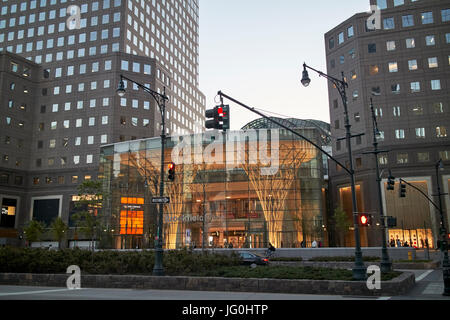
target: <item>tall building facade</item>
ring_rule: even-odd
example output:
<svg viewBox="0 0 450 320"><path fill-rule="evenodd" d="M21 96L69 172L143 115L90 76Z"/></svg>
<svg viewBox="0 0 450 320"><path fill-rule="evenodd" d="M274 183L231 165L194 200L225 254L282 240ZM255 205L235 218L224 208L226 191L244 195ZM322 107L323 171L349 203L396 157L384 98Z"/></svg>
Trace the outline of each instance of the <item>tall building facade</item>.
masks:
<svg viewBox="0 0 450 320"><path fill-rule="evenodd" d="M423 194L408 185L406 198L400 198L398 179L394 191L386 191L386 180L390 169L394 177L403 179L419 189L438 205L437 186L438 180L443 194L448 192L450 181L450 71L450 0L374 0L369 4L378 6L376 12L357 14L325 34L326 56L328 74L341 79L343 73L348 84L347 93L349 116L352 134L365 133L352 139L358 206L358 211L373 214L377 223L361 232L362 245L381 245L380 210L381 205L387 216L397 217L397 226L388 230L388 239L396 239L417 247L423 247L427 240L430 245L435 245L439 237L439 213ZM334 156L345 164L349 164L345 140L338 140L346 135L342 100L337 90L330 84L329 89L330 114ZM330 167L331 190L335 205L344 208L351 218L352 209L349 175L333 163ZM382 206L378 201L374 154L363 154L373 149L371 98L380 135L377 139L379 149L389 151L378 155L382 181ZM448 195L443 195L442 199L445 215L448 221L450 204ZM439 172L439 181L436 174L436 165L441 158L445 168ZM353 235L351 231L347 234L348 243L352 243Z"/></svg>
<svg viewBox="0 0 450 320"><path fill-rule="evenodd" d="M3 1L0 6L1 108L0 179L0 199L2 207L0 239L7 242L18 238L23 225L33 218L49 224L57 215L69 223L76 199L78 185L85 180L101 178L98 172L100 145L161 135L161 113L152 97L138 88L136 84L125 82L127 93L123 98L115 93L121 74L158 92L165 91L169 98L166 113L167 134L202 133L204 125L205 96L198 89L199 42L198 27L198 0L157 0L150 1L120 0L82 1L50 0L28 1Z"/></svg>

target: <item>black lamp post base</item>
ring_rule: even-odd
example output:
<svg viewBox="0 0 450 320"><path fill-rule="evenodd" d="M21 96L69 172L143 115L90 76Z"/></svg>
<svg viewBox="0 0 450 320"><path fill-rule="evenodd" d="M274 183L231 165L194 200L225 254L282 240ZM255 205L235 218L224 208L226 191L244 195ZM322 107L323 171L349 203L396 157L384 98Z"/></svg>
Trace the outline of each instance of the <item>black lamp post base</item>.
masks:
<svg viewBox="0 0 450 320"><path fill-rule="evenodd" d="M164 270L162 260L163 255L163 251L161 248L157 248L155 251L155 264L153 270L153 275L156 276L164 276Z"/></svg>
<svg viewBox="0 0 450 320"><path fill-rule="evenodd" d="M444 290L443 296L450 296L450 269L448 266L444 266L443 269Z"/></svg>
<svg viewBox="0 0 450 320"><path fill-rule="evenodd" d="M367 271L365 267L355 267L352 269L353 275L353 279L357 281L363 281L367 280L367 275L366 271Z"/></svg>
<svg viewBox="0 0 450 320"><path fill-rule="evenodd" d="M390 271L394 270L392 268L392 262L390 261L381 261L380 265L380 269L382 273L392 272Z"/></svg>

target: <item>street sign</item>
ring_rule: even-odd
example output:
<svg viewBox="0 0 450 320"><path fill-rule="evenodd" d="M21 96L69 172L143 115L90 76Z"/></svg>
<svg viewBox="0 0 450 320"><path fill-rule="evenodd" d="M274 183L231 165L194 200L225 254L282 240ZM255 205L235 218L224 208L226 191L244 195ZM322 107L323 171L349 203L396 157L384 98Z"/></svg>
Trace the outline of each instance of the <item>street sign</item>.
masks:
<svg viewBox="0 0 450 320"><path fill-rule="evenodd" d="M168 197L154 197L156 198L152 198L152 203L155 204L166 204L170 203L170 198Z"/></svg>

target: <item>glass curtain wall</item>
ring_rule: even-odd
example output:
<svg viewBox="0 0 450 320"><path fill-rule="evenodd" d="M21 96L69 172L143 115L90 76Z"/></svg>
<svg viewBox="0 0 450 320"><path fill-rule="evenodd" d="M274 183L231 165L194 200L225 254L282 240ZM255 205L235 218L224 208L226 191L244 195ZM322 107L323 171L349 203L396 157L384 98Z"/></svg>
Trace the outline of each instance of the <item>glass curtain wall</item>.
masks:
<svg viewBox="0 0 450 320"><path fill-rule="evenodd" d="M301 242L323 241L323 198L322 189L323 177L322 156L312 145L283 130L274 129L270 130L253 130L174 137L167 139L165 155L165 196L170 197L170 203L164 205L163 224L164 228L163 241L165 249L188 247L221 248L225 247L242 248L258 248L267 247L269 242L276 247L300 247ZM152 203L152 198L159 196L161 150L159 138L119 143L103 147L100 167L109 199L104 211L113 241L112 247L120 249L133 248L153 248L154 244L159 206ZM176 164L174 181L167 181L168 165L171 161ZM314 140L317 130L303 129L302 134Z"/></svg>

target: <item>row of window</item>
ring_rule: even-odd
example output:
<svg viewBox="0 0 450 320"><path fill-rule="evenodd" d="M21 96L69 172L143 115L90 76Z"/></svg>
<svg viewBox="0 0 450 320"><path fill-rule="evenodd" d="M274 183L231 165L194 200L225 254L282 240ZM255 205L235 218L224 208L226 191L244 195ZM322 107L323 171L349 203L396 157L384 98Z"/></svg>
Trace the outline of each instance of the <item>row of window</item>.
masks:
<svg viewBox="0 0 450 320"><path fill-rule="evenodd" d="M436 126L434 130L435 130L434 135L437 138L447 138L448 136L447 127L442 125L440 126ZM426 138L426 128L415 128L410 130L415 131L415 139L422 139ZM406 129L394 129L394 136L396 140L402 140L406 139ZM384 141L385 137L385 132L380 130L378 137L377 136L378 141ZM339 151L342 149L343 145L341 141L336 141L336 150ZM361 137L357 137L356 141L356 145L361 145L362 141Z"/></svg>
<svg viewBox="0 0 450 320"><path fill-rule="evenodd" d="M416 25L420 20L420 24L425 25L432 24L436 22L432 11L427 11L421 13L417 20L415 18L413 14L405 15L401 15L401 24L404 29ZM345 41L345 34L348 40L354 37L355 33L355 29L353 25L350 26L346 28L346 32L342 31L337 34L337 45L342 45ZM393 30L397 27L395 22L397 17L387 17L382 19L382 28L385 30ZM450 22L450 9L444 9L440 11L441 23ZM336 44L336 41L334 37L330 37L328 41L328 46L330 50L335 48ZM366 27L366 31L373 31L367 29L367 24ZM364 23L366 22L364 19Z"/></svg>
<svg viewBox="0 0 450 320"><path fill-rule="evenodd" d="M92 154L88 154L84 156L79 155L75 155L71 156L72 162L71 164L75 165L86 164L91 164L93 163L94 155ZM52 157L47 159L47 164L48 166L52 166L56 164L56 161L59 161L60 165L63 166L68 165L68 158L63 156L62 157L56 158ZM43 163L43 159L39 158L35 160L35 166L38 168L42 167Z"/></svg>
<svg viewBox="0 0 450 320"><path fill-rule="evenodd" d="M376 4L380 10L383 10L388 8L388 4L388 0L382 0L377 0ZM391 4L389 7L396 7L401 6L405 4L405 0L389 0L390 1L392 2L392 6ZM409 1L411 3L413 3L418 1L420 0L406 0Z"/></svg>
<svg viewBox="0 0 450 320"><path fill-rule="evenodd" d="M38 3L40 8L46 8L48 4L48 6L57 5L59 1L55 0L30 0L32 1L24 2L20 3L20 7L18 4L11 4L11 7L6 4L2 5L0 13L1 15L14 14L12 13L23 12L29 10L38 9ZM103 0L103 4L102 9L111 9L111 4L115 7L121 6L121 0ZM99 1L92 1L91 6L91 11L96 11L100 9L99 5ZM82 13L88 13L88 4L82 4L80 7ZM67 8L60 9L60 17L65 17L66 15ZM59 0L60 5L66 3L71 4L71 1L65 0ZM4 3L8 1L3 0Z"/></svg>
<svg viewBox="0 0 450 320"><path fill-rule="evenodd" d="M409 164L413 158L413 156L418 163L427 163L433 160L431 156L430 152L416 152L412 153L404 152L400 152L395 155L395 164L402 165ZM390 157L386 154L380 154L378 157L378 161L380 165L384 166L389 165L389 159ZM443 151L439 151L438 155L440 160L441 158L444 161L450 161L450 150L445 150ZM363 163L362 158L357 157L355 160L355 165L356 169L362 168ZM343 169L340 165L336 164L336 171L340 173ZM346 160L346 166L349 167L350 163Z"/></svg>
<svg viewBox="0 0 450 320"><path fill-rule="evenodd" d="M60 146L64 148L65 148L69 147L70 141L69 143L70 139L71 138L65 137L60 141ZM95 136L87 136L86 138L85 136L86 143L84 144L88 145L92 145L94 144L96 139ZM48 147L49 149L53 149L57 147L57 140L55 139L49 139L48 142ZM76 146L81 146L82 144L83 137L78 136L73 138L74 144ZM107 144L108 142L108 135L106 134L101 134L99 139L101 144ZM37 149L43 149L44 147L44 142L43 140L39 140L38 142L37 140Z"/></svg>
<svg viewBox="0 0 450 320"><path fill-rule="evenodd" d="M426 46L436 46L436 39L437 39L435 35L429 35L424 37ZM387 40L386 43L386 51L395 51L397 48L397 41L393 40ZM405 47L408 49L412 49L416 47L416 42L415 38L406 38L405 41ZM372 54L377 53L377 43L369 43L367 47L368 49L368 53ZM354 59L356 56L355 50L351 49L348 53L349 59ZM339 64L343 64L347 61L345 55L340 55L339 60ZM445 33L445 43L450 45L450 33ZM330 66L332 69L335 68L336 64L335 60L331 58L330 62Z"/></svg>
<svg viewBox="0 0 450 320"><path fill-rule="evenodd" d="M414 81L409 83L409 91L407 92L414 93L419 93L423 91L420 81ZM441 81L440 79L436 79L434 80L430 80L430 86L429 88L433 91L440 91L442 88ZM394 94L400 94L401 92L401 86L399 83L395 83L391 85L391 93ZM358 100L360 94L358 89L357 91L357 89L352 92L352 100L354 101ZM377 87L372 87L372 93L380 94L382 93L381 89L378 85ZM377 70L375 73L375 70L373 74L376 74ZM376 65L375 68L377 68Z"/></svg>
<svg viewBox="0 0 450 320"><path fill-rule="evenodd" d="M59 184L66 184L66 176L59 176L53 177L47 176L45 177L33 177L31 183L34 185L39 185L42 181L46 184L56 183ZM12 183L15 185L20 186L24 184L24 177L20 175L14 175L14 179L12 181L12 174L6 173L0 173L0 184L8 184ZM85 175L81 177L77 175L70 175L70 183L74 183L73 184L81 182L82 177L85 181L90 180L96 178L89 174L90 175Z"/></svg>
<svg viewBox="0 0 450 320"><path fill-rule="evenodd" d="M405 152L401 152L396 154L395 160L396 164L400 165L409 164L412 158L411 153ZM418 163L426 163L432 161L431 157L430 152L414 152L413 155ZM450 150L446 151L439 151L439 157L444 161L450 161ZM386 155L380 155L378 159L380 165L389 165L389 157Z"/></svg>
<svg viewBox="0 0 450 320"><path fill-rule="evenodd" d="M32 182L33 185L40 185L41 183L48 184L66 184L66 176L57 176L53 177L49 176L44 176L46 177L33 177ZM81 181L81 177L77 175L71 175L70 178L70 182L68 183L77 184ZM92 180L94 176L90 175L84 175L84 181Z"/></svg>

